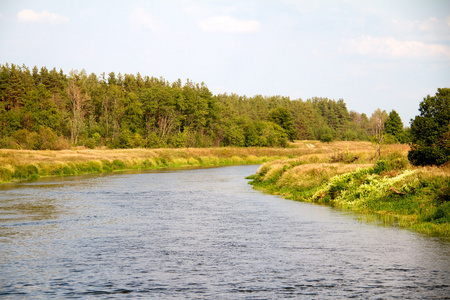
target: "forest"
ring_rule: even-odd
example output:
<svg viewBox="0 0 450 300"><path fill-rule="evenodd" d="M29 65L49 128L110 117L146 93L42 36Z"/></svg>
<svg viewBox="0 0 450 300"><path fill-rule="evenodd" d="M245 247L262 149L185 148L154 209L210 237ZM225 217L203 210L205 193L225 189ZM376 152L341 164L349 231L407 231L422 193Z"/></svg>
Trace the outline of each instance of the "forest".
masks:
<svg viewBox="0 0 450 300"><path fill-rule="evenodd" d="M118 148L163 148L236 146L241 147L261 146L284 147L292 140L319 140L325 142L340 140L350 141L375 139L390 143L408 143L408 131L403 128L403 124L395 109L389 113L378 108L369 118L365 113L349 112L343 99L337 100L317 97L305 100L279 96L267 96L257 95L250 97L233 94L213 94L203 82L199 84L188 80L184 83L179 79L171 84L163 78L144 76L140 74L88 74L84 71L72 71L66 74L61 70L22 66L7 63L0 66L0 148L19 149L48 149L53 150L68 149L75 146Z"/></svg>

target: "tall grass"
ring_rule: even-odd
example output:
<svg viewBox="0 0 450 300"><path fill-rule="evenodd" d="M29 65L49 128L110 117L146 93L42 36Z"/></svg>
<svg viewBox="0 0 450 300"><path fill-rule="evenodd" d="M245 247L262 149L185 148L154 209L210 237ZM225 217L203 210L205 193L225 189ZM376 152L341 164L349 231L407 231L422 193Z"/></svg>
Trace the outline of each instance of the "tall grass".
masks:
<svg viewBox="0 0 450 300"><path fill-rule="evenodd" d="M395 220L401 226L410 228L425 233L446 236L450 236L450 169L441 167L412 168L406 159L407 149L403 147L394 146L385 150L380 158L375 157L369 152L363 153L362 149L357 149L341 152L342 162L327 162L323 154L319 154L315 159L308 155L295 159L279 160L263 164L253 178L252 184L257 188L271 193L280 194L290 199L329 205L343 209L348 209L364 214L376 214L387 220ZM352 156L359 152L359 158L350 164L346 159L346 155ZM328 161L334 161L337 155L332 153Z"/></svg>
<svg viewBox="0 0 450 300"><path fill-rule="evenodd" d="M196 148L174 149L122 149L118 150L104 149L80 149L56 151L46 150L41 151L0 149L0 183L10 182L16 180L22 180L35 179L41 176L57 176L74 175L90 173L103 173L131 169L183 168L246 164L259 164L276 159L297 157L304 154L321 153L323 149L302 149L301 147L279 148L233 148Z"/></svg>
<svg viewBox="0 0 450 300"><path fill-rule="evenodd" d="M333 154L344 153L348 156L359 156L358 162L368 161L375 151L372 145L367 142L346 142L322 143L315 141L298 141L285 148L264 148L260 147L240 148L228 147L222 148L146 149L78 149L57 151L47 150L18 150L0 149L0 183L10 182L16 180L22 180L35 179L41 176L57 176L74 175L90 173L103 173L129 169L143 169L176 168L247 164L258 164L279 159L292 159L294 165L299 158L304 162L318 163L323 162L328 162Z"/></svg>

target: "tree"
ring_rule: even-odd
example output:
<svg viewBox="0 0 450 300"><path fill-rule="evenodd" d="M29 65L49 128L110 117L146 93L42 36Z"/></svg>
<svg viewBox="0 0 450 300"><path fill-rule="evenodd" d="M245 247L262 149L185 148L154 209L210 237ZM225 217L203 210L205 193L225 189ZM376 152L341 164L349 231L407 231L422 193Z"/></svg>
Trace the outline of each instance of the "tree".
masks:
<svg viewBox="0 0 450 300"><path fill-rule="evenodd" d="M0 65L0 147L46 148L53 144L60 148L68 147L67 141L71 139L72 144L93 147L103 144L109 147L174 147L245 146L286 146L288 140L301 139L320 139L324 141L366 139L371 125L375 136L378 129L375 118L371 118L371 123L365 114L349 113L343 99L337 101L325 98L313 98L306 101L292 100L288 97L255 95L250 97L233 94L214 95L204 83L199 84L188 80L184 85L180 79L171 84L163 78L117 73L88 74L84 70L71 72L67 75L55 68L22 67L11 64ZM46 136L48 143L39 141L40 135Z"/></svg>
<svg viewBox="0 0 450 300"><path fill-rule="evenodd" d="M411 149L408 153L408 159L415 165L440 165L450 161L450 88L440 88L434 97L428 96L421 102L419 107L420 115L415 117L411 122Z"/></svg>
<svg viewBox="0 0 450 300"><path fill-rule="evenodd" d="M378 108L372 115L369 121L370 125L370 134L375 137L376 141L382 139L382 134L384 130L384 126L385 122L388 117L388 115L384 109L382 112L380 108Z"/></svg>
<svg viewBox="0 0 450 300"><path fill-rule="evenodd" d="M76 81L76 79L71 79L68 86L67 91L70 101L70 108L72 113L71 122L71 140L73 144L77 144L79 135L81 131L83 125L83 121L85 113L85 107L87 102L90 98L88 94L84 93ZM77 76L74 77L77 78Z"/></svg>
<svg viewBox="0 0 450 300"><path fill-rule="evenodd" d="M294 127L294 120L292 115L286 108L280 107L276 107L278 108L272 109L269 113L269 121L273 122L273 123L277 124L283 128L290 141L292 141L296 138L297 134L297 133Z"/></svg>
<svg viewBox="0 0 450 300"><path fill-rule="evenodd" d="M334 137L334 134L333 129L327 126L325 126L318 129L318 139L323 142L329 143L333 141Z"/></svg>
<svg viewBox="0 0 450 300"><path fill-rule="evenodd" d="M377 153L379 157L381 154L381 146L383 142L384 138L383 136L384 126L385 122L388 117L388 115L385 110L381 111L382 110L378 108L372 115L370 119L371 132L373 137L373 141L375 141L378 145Z"/></svg>
<svg viewBox="0 0 450 300"><path fill-rule="evenodd" d="M271 122L257 121L255 125L258 137L256 145L264 147L275 147L277 146L286 147L288 138L283 129L277 124Z"/></svg>
<svg viewBox="0 0 450 300"><path fill-rule="evenodd" d="M396 142L403 142L404 140L404 134L403 123L400 117L396 111L392 110L389 114L389 115L384 124L385 129L385 133L390 135L394 138Z"/></svg>
<svg viewBox="0 0 450 300"><path fill-rule="evenodd" d="M54 130L59 129L61 118L61 116L57 109L56 105L52 101L52 96L51 94L44 85L39 85L36 89L30 92L23 98L24 106L22 109L22 123L24 128L30 130L34 131L38 131L39 127L42 126L50 128Z"/></svg>

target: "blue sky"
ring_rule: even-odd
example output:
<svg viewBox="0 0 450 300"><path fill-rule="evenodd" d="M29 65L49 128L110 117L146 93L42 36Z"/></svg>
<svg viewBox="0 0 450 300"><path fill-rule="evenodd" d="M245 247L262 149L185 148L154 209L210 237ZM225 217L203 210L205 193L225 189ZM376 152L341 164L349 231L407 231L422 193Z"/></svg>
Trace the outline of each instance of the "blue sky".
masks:
<svg viewBox="0 0 450 300"><path fill-rule="evenodd" d="M61 69L65 72L84 69L89 73L117 72L163 77L170 82L189 79L195 82L204 82L214 94L229 93L251 96L256 94L288 96L292 99L307 99L313 97L326 97L337 100L342 98L347 104L347 108L370 116L378 108L390 111L395 108L406 126L418 113L419 104L426 95L434 95L439 87L450 87L450 0L392 0L386 1L324 0L313 1L277 0L229 1L171 0L159 1L130 0L126 1L110 0L67 1L57 0L26 1L22 0L0 0L0 64L7 63Z"/></svg>

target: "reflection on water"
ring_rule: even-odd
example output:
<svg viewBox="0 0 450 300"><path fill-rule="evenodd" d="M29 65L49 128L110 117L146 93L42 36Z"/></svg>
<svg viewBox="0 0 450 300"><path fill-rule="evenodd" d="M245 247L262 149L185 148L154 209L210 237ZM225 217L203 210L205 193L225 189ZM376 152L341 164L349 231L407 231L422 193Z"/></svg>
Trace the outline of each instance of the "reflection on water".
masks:
<svg viewBox="0 0 450 300"><path fill-rule="evenodd" d="M53 201L54 200L47 200L31 201L24 203L19 203L11 201L5 201L4 205L0 206L0 211L1 215L0 220L4 222L16 220L17 222L17 218L33 220L37 221L49 219L56 218L58 213Z"/></svg>
<svg viewBox="0 0 450 300"><path fill-rule="evenodd" d="M0 192L0 295L6 298L141 298L215 298L250 299L295 298L392 298L441 299L450 296L449 240L428 237L397 228L377 226L359 221L345 213L325 207L290 201L253 191L244 178L256 172L257 166L241 166L214 169L67 178L20 184L13 188L3 188Z"/></svg>

